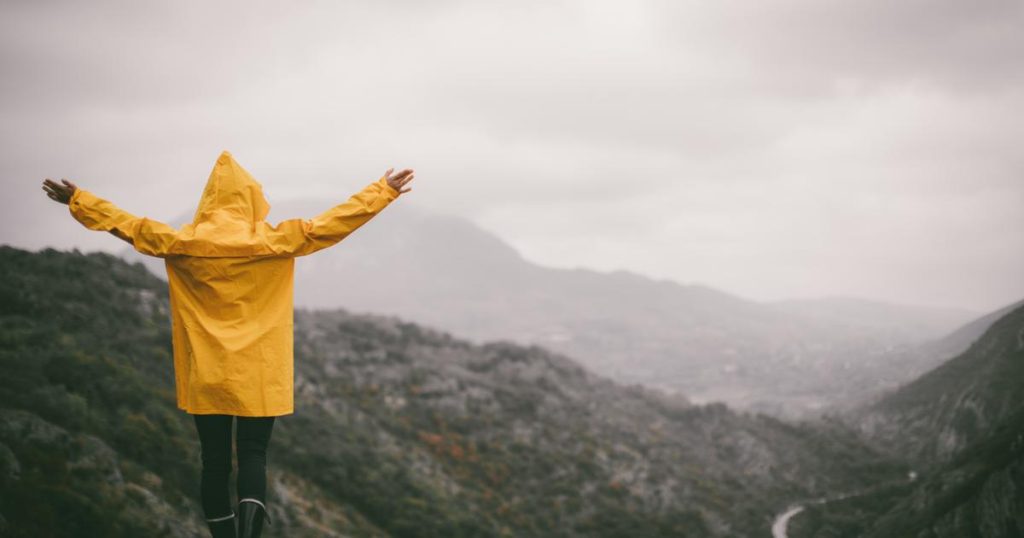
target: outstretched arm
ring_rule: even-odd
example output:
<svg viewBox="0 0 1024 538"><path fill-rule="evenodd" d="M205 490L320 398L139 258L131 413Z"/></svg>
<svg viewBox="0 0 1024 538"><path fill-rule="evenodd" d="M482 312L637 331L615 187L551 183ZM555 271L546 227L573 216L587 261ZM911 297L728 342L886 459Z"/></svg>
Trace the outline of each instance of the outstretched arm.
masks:
<svg viewBox="0 0 1024 538"><path fill-rule="evenodd" d="M411 188L401 188L413 178L413 170L406 169L392 176L393 168L389 168L381 178L365 187L346 201L309 220L301 219L294 219L283 221L273 228L268 225L267 239L273 250L282 254L294 256L304 256L336 244L375 216L402 193L409 192Z"/></svg>
<svg viewBox="0 0 1024 538"><path fill-rule="evenodd" d="M73 217L89 229L108 232L133 245L136 250L147 255L162 257L168 254L177 237L177 231L166 224L143 217L138 217L119 208L112 203L96 196L90 192L79 188L72 182L62 179L63 186L47 178L43 183L43 188L49 197L59 203L67 204Z"/></svg>

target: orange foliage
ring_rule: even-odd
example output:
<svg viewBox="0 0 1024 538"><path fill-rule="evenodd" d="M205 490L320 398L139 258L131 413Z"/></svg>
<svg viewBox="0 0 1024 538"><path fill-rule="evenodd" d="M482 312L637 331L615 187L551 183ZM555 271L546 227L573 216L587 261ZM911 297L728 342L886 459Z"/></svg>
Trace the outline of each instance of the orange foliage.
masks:
<svg viewBox="0 0 1024 538"><path fill-rule="evenodd" d="M460 438L457 434L433 433L420 430L418 433L420 440L429 445L435 454L439 455L446 455L457 461L468 461L475 462L479 460L475 447L472 443L466 443L468 448L464 448L460 442Z"/></svg>
<svg viewBox="0 0 1024 538"><path fill-rule="evenodd" d="M440 435L427 432L421 430L418 433L419 438L426 443L434 447L440 446L443 441L443 437Z"/></svg>

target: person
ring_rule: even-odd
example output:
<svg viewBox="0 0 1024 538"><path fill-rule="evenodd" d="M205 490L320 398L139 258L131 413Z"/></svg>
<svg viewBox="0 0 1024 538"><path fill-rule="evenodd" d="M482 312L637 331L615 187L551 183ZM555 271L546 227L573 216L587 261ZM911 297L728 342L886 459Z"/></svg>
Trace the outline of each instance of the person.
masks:
<svg viewBox="0 0 1024 538"><path fill-rule="evenodd" d="M336 244L373 218L401 194L411 191L412 168L393 174L394 167L342 203L310 219L289 219L272 226L264 220L270 209L259 183L226 151L221 152L211 173L192 221L177 230L169 225L128 212L63 178L60 184L46 177L42 186L51 200L68 205L72 216L89 229L108 232L131 244L139 252L164 259L168 280L177 407L193 416L201 448L200 498L206 521L214 538L228 537L255 538L261 535L264 519L272 525L266 506L266 454L275 418L293 413L293 299L294 259ZM231 434L234 421L238 472L236 486L239 502L232 508L228 486L231 469Z"/></svg>

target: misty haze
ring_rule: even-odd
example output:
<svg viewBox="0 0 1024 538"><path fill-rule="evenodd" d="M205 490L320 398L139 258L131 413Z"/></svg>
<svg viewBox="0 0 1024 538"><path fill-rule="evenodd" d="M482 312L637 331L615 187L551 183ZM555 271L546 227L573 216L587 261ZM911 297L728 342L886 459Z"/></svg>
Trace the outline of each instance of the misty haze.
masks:
<svg viewBox="0 0 1024 538"><path fill-rule="evenodd" d="M1017 537L1024 533L1024 160L1018 147L1024 110L1024 4L1006 1L905 3L785 0L719 3L564 1L560 2L277 3L7 3L3 7L0 253L0 537L75 536L474 537ZM174 325L177 259L229 256L181 254L217 184L226 151L256 180L270 207L265 229L333 230L294 261L294 413L277 415L266 451L265 485L251 490L251 469L239 459L230 472L231 517L216 517L196 423L182 405L183 352ZM261 530L240 523L250 490L268 517ZM197 286L233 286L254 274L215 269ZM39 189L44 179L70 179L80 191L71 199ZM416 169L407 192L384 171ZM232 330L264 323L255 317L225 321Z"/></svg>

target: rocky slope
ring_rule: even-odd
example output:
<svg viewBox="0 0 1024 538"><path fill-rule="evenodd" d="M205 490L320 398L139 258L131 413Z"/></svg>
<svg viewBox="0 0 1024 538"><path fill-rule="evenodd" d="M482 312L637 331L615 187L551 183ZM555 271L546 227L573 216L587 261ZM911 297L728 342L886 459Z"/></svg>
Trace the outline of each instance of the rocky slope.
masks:
<svg viewBox="0 0 1024 538"><path fill-rule="evenodd" d="M766 534L772 514L793 500L901 476L905 468L865 446L853 432L834 422L788 424L768 417L739 414L720 404L702 406L636 386L623 386L591 373L566 356L538 347L503 341L475 343L394 317L335 311L296 311L296 413L278 421L269 456L270 506L274 523L267 536L525 536L756 536ZM109 255L47 250L36 253L0 246L0 498L0 527L4 536L187 536L202 528L198 505L198 446L189 418L175 407L165 284L138 265L129 265Z"/></svg>

